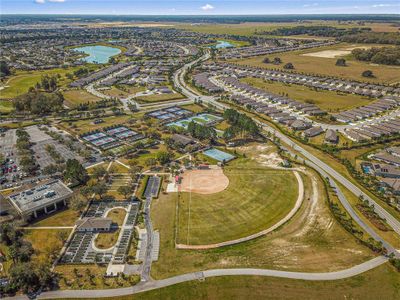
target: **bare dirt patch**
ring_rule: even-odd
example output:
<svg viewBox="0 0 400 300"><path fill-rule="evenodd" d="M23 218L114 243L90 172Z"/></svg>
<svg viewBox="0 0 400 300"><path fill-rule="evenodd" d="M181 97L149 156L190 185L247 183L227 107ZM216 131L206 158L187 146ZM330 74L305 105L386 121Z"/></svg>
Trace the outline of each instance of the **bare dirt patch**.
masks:
<svg viewBox="0 0 400 300"><path fill-rule="evenodd" d="M260 165L273 168L278 167L279 167L283 160L275 150L273 146L267 145L249 145L251 146L246 146L238 147L238 150L245 153L250 155L251 153L251 158L259 163Z"/></svg>
<svg viewBox="0 0 400 300"><path fill-rule="evenodd" d="M211 194L220 192L224 190L228 187L229 183L229 179L223 172L222 168L212 168L214 169L202 170L192 170L184 172L182 176L182 181L178 189L183 192L190 192L202 194Z"/></svg>
<svg viewBox="0 0 400 300"><path fill-rule="evenodd" d="M326 50L315 52L302 54L302 56L307 56L325 58L334 58L343 56L351 54L351 51L355 49L365 49L372 48L369 46L356 46L352 47L349 47L341 49L333 50Z"/></svg>

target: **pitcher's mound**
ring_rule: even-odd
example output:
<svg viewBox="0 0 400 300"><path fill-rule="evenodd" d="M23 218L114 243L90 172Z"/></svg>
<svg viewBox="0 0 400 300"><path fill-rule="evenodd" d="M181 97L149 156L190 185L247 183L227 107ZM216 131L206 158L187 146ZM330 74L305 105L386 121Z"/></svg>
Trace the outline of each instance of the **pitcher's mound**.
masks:
<svg viewBox="0 0 400 300"><path fill-rule="evenodd" d="M202 194L211 194L220 192L227 188L229 184L229 180L227 176L223 172L222 168L215 168L217 169L197 170L193 170L187 171L182 174L182 181L180 185L180 191L187 192L192 192Z"/></svg>

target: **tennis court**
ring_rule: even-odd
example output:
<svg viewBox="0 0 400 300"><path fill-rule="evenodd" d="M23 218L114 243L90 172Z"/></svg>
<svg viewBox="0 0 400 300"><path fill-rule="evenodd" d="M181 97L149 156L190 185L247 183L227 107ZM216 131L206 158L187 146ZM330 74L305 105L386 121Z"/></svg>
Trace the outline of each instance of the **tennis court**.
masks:
<svg viewBox="0 0 400 300"><path fill-rule="evenodd" d="M222 151L215 148L211 148L211 149L206 150L202 153L205 154L207 156L212 158L221 162L227 162L235 158L236 157L228 153Z"/></svg>

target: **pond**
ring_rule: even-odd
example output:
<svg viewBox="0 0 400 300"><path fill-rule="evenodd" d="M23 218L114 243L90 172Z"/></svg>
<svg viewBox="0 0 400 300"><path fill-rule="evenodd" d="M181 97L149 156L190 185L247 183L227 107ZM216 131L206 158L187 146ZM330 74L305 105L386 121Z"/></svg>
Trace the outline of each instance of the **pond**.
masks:
<svg viewBox="0 0 400 300"><path fill-rule="evenodd" d="M89 63L107 63L111 57L117 55L121 53L121 50L118 48L111 47L99 45L95 45L97 46L87 46L74 48L71 50L79 51L77 52L82 52L89 55L82 58L80 59L82 60Z"/></svg>
<svg viewBox="0 0 400 300"><path fill-rule="evenodd" d="M232 43L225 41L220 40L216 42L218 43L212 47L215 47L213 48L219 49L224 48L228 48L235 47Z"/></svg>

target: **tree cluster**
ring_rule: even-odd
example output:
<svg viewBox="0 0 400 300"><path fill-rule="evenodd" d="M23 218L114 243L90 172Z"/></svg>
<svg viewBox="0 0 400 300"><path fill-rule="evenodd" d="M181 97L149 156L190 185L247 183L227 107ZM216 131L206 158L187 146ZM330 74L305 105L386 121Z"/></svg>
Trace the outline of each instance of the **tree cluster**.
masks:
<svg viewBox="0 0 400 300"><path fill-rule="evenodd" d="M64 174L64 179L76 184L84 184L88 181L89 177L85 168L81 165L79 161L75 159L68 159L66 163L66 166Z"/></svg>
<svg viewBox="0 0 400 300"><path fill-rule="evenodd" d="M366 61L378 64L393 65L400 65L400 47L375 47L368 49L362 49L360 48L352 50L352 55L358 60L362 61Z"/></svg>
<svg viewBox="0 0 400 300"><path fill-rule="evenodd" d="M12 294L20 290L25 293L37 291L41 288L47 289L57 285L57 277L51 271L49 265L45 263L35 264L31 262L31 257L34 252L34 250L30 242L24 240L22 231L16 228L18 224L8 223L3 223L1 226L1 230L2 234L0 236L1 242L8 247L8 256L14 262L9 272L9 282L5 285L0 285L0 294Z"/></svg>
<svg viewBox="0 0 400 300"><path fill-rule="evenodd" d="M242 138L249 137L255 137L259 135L259 129L257 125L254 120L249 117L245 114L242 114L237 111L233 109L226 109L223 116L231 126L225 130L224 134L224 138L228 140L238 137Z"/></svg>
<svg viewBox="0 0 400 300"><path fill-rule="evenodd" d="M202 140L214 140L216 137L216 132L214 128L199 124L193 121L191 121L188 125L187 132L193 137Z"/></svg>
<svg viewBox="0 0 400 300"><path fill-rule="evenodd" d="M58 92L52 93L42 92L31 90L31 91L14 99L14 105L17 111L21 112L23 111L30 112L34 114L43 114L52 112L56 112L60 111L63 107L64 98L62 94Z"/></svg>

